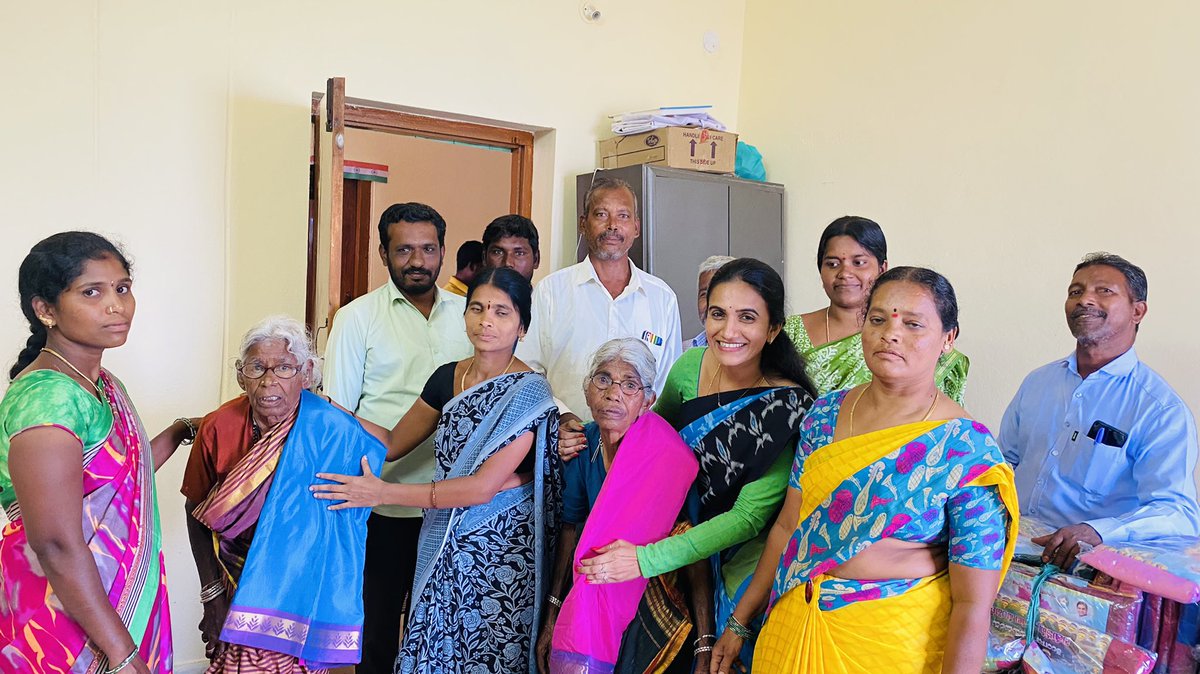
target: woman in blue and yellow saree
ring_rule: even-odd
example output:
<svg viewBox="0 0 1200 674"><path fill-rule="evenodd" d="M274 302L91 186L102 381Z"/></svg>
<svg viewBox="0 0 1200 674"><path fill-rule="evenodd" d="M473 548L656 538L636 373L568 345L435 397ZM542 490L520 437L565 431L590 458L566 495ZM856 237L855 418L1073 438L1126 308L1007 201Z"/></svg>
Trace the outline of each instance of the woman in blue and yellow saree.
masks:
<svg viewBox="0 0 1200 674"><path fill-rule="evenodd" d="M417 402L386 437L391 461L398 458L435 433L436 478L428 484L387 484L373 476L321 475L337 484L315 486L316 497L343 501L331 508L360 507L389 503L427 508L420 538L413 601L395 671L405 673L535 672L534 639L539 622L561 509L562 467L557 450L557 411L547 380L514 357L514 346L529 324L531 290L527 279L509 268L481 272L468 289L465 324L475 350L473 357L437 368Z"/></svg>
<svg viewBox="0 0 1200 674"><path fill-rule="evenodd" d="M984 659L991 605L1015 543L1018 510L1011 473L992 435L935 386L934 375L938 354L951 350L957 331L957 305L952 288L943 276L926 269L900 267L881 275L872 293L864 331L864 356L875 377L871 383L821 396L804 419L784 507L773 528L752 581L714 652L711 672L736 672L737 652L745 644L738 627L769 610L754 650L755 671L821 674L979 672Z"/></svg>

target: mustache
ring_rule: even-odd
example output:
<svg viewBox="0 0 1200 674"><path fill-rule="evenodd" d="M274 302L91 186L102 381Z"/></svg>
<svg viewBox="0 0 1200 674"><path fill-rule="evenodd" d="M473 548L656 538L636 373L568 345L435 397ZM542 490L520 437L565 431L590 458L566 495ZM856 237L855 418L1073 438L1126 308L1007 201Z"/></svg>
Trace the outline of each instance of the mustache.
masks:
<svg viewBox="0 0 1200 674"><path fill-rule="evenodd" d="M428 276L432 275L431 271L425 268L419 267L407 267L402 270L401 274L405 275L414 274L420 274Z"/></svg>
<svg viewBox="0 0 1200 674"><path fill-rule="evenodd" d="M1107 318L1108 313L1098 309L1091 309L1084 307L1079 307L1071 312L1070 317L1073 320L1086 316L1089 316L1103 319Z"/></svg>
<svg viewBox="0 0 1200 674"><path fill-rule="evenodd" d="M605 241L624 242L626 238L618 232L612 231L607 231L598 237L598 241Z"/></svg>

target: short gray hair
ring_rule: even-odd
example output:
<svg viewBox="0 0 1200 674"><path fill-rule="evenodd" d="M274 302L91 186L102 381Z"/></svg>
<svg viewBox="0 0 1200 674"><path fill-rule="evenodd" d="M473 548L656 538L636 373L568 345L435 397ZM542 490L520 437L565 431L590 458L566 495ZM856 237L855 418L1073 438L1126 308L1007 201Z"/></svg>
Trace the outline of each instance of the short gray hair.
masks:
<svg viewBox="0 0 1200 674"><path fill-rule="evenodd" d="M251 328L244 334L240 345L238 362L242 363L251 349L260 343L271 340L281 340L287 345L287 349L295 358L299 367L303 368L307 364L311 364L310 389L316 389L321 381L321 362L316 354L311 337L306 327L296 319L283 315L275 315L267 317Z"/></svg>
<svg viewBox="0 0 1200 674"><path fill-rule="evenodd" d="M631 195L633 202L633 216L640 219L637 195L631 185L623 179L612 177L595 177L585 195L584 206L584 217L590 215L597 193L612 190L625 190Z"/></svg>
<svg viewBox="0 0 1200 674"><path fill-rule="evenodd" d="M621 361L631 366L639 377L641 385L653 392L656 375L656 360L649 348L642 340L631 338L616 338L608 341L601 345L593 354L587 376L582 383L585 390L591 378L605 365L614 361Z"/></svg>
<svg viewBox="0 0 1200 674"><path fill-rule="evenodd" d="M737 259L733 257L725 255L712 255L706 259L700 264L698 274L703 274L709 272L715 272L727 263Z"/></svg>
<svg viewBox="0 0 1200 674"><path fill-rule="evenodd" d="M1102 251L1088 254L1083 259L1075 268L1075 272L1088 267L1101 265L1111 267L1122 273L1125 278L1132 297L1135 302L1143 302L1147 300L1148 292L1148 284L1145 272L1137 265L1118 255Z"/></svg>

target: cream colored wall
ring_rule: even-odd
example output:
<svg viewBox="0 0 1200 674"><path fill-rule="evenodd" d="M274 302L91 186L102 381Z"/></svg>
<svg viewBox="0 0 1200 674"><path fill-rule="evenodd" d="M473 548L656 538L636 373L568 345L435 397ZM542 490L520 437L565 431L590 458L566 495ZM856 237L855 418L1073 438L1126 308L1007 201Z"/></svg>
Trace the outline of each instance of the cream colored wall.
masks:
<svg viewBox="0 0 1200 674"><path fill-rule="evenodd" d="M348 6L277 0L243 4L224 0L195 5L131 0L119 3L81 0L57 3L8 3L0 27L0 72L10 95L0 114L7 140L0 176L0 200L5 206L0 264L8 282L0 325L0 355L9 363L27 334L16 304L15 270L28 247L50 233L72 227L96 229L123 241L135 258L139 312L129 344L105 356L105 364L124 378L152 432L180 414L202 414L222 401L221 380L239 335L264 314L283 312L302 317L304 309L310 94L331 76L346 75L351 96L548 127L535 150L534 220L542 228L573 232L574 174L594 167L594 144L604 129L604 113L671 103L712 102L719 118L737 126L744 4L737 0L672 1L600 0L604 18L598 26L581 22L578 4L560 1L423 3L369 1ZM178 663L200 659L198 592L177 491L184 460L177 456L158 474ZM701 48L702 34L711 28L721 35L720 51L707 55ZM547 267L571 254L557 245L543 255Z"/></svg>
<svg viewBox="0 0 1200 674"><path fill-rule="evenodd" d="M809 310L826 302L817 282L813 250L822 227L847 212L876 218L888 233L891 263L929 265L948 275L959 293L963 333L959 345L973 360L966 401L975 414L994 428L1025 373L1073 349L1063 314L1064 293L1074 265L1087 251L1112 250L1142 265L1149 277L1149 314L1137 342L1138 354L1169 381L1194 410L1200 408L1200 366L1196 346L1194 252L1200 245L1200 125L1200 96L1194 66L1200 59L1194 28L1200 21L1200 6L1185 0L1144 5L1104 2L918 3L748 0L739 131L764 151L769 179L787 184L787 280L794 310Z"/></svg>

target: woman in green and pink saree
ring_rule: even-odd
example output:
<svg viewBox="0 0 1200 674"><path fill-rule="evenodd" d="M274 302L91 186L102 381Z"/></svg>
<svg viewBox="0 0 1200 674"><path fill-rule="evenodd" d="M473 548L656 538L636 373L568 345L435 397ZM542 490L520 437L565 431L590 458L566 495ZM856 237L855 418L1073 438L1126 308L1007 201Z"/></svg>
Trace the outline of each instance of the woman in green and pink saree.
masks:
<svg viewBox="0 0 1200 674"><path fill-rule="evenodd" d="M19 276L20 303L32 333L10 373L12 382L0 404L0 501L10 519L0 538L0 670L10 672L113 674L165 674L172 671L171 638L153 473L179 446L194 437L194 423L180 418L151 442L122 384L99 363L104 350L125 343L135 308L129 264L119 250L101 236L84 232L63 232L37 243L22 263Z"/></svg>

